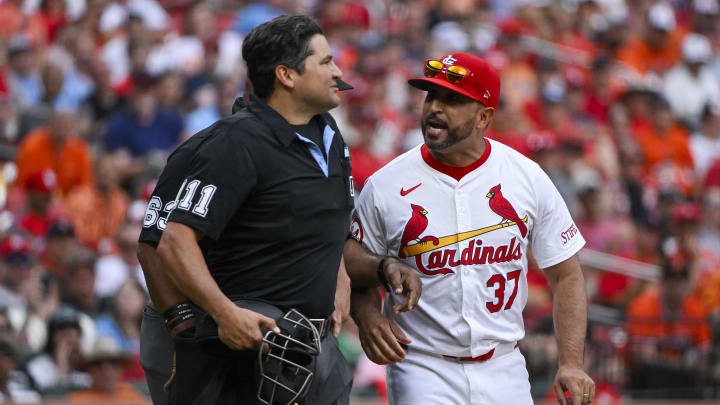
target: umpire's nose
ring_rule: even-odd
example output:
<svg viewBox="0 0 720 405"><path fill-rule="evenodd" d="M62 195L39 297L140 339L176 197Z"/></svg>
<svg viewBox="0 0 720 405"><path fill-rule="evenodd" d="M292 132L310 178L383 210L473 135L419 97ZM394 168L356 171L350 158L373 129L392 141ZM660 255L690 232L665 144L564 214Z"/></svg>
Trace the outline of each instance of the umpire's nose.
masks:
<svg viewBox="0 0 720 405"><path fill-rule="evenodd" d="M337 65L334 60L331 60L331 64L333 77L335 79L342 79L343 75L343 73L339 67Z"/></svg>

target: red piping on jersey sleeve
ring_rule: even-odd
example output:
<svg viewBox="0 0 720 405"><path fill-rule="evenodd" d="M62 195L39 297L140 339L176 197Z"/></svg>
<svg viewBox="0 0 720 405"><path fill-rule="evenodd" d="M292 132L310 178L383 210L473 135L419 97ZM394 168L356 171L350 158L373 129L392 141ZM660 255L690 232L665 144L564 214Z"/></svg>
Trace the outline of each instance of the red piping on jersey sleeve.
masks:
<svg viewBox="0 0 720 405"><path fill-rule="evenodd" d="M484 139L486 148L481 157L469 165L461 167L446 165L437 161L431 154L429 148L424 143L421 147L421 152L423 160L431 167L436 170L456 179L458 182L463 177L474 170L481 166L489 157L491 150L490 142L486 139Z"/></svg>

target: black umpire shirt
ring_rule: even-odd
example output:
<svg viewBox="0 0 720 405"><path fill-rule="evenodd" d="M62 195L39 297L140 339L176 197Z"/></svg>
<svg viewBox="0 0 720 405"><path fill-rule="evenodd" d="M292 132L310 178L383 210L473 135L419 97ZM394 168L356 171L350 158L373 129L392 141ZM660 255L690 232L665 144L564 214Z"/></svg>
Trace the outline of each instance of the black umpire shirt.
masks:
<svg viewBox="0 0 720 405"><path fill-rule="evenodd" d="M157 247L167 224L168 214L175 208L177 193L184 180L188 165L196 149L208 135L209 131L201 131L191 137L176 148L169 156L163 170L158 179L147 206L143 222L143 227L138 241ZM232 115L246 107L239 97L234 103L232 109Z"/></svg>
<svg viewBox="0 0 720 405"><path fill-rule="evenodd" d="M172 202L157 202L156 206L170 212L166 220L186 224L203 234L200 244L205 260L217 284L230 299L255 299L271 303L285 309L295 308L312 318L327 317L332 313L339 264L348 229L349 217L353 202L349 155L335 122L328 113L319 116L323 144L319 145L294 131L285 119L256 96L252 96L247 107L193 136L198 139L183 166L182 175L172 176L175 180L182 179ZM155 226L159 228L166 223L158 219ZM188 140L175 154L181 153ZM146 225L154 219L146 217Z"/></svg>

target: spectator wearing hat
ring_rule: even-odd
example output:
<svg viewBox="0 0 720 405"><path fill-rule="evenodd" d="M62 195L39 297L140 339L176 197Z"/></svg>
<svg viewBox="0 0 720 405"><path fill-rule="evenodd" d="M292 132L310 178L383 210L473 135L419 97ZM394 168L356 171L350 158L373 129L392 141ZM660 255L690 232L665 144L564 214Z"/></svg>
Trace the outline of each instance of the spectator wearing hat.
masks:
<svg viewBox="0 0 720 405"><path fill-rule="evenodd" d="M35 387L44 395L61 395L73 390L88 389L91 385L91 379L88 374L80 370L82 360L80 314L76 311L68 307L62 307L49 318L47 342L43 351L27 363L26 367Z"/></svg>
<svg viewBox="0 0 720 405"><path fill-rule="evenodd" d="M663 249L676 257L680 257L685 265L690 269L692 278L692 286L695 290L699 279L705 274L714 272L720 269L720 255L715 253L715 249L709 248L699 243L701 226L706 220L713 220L712 215L704 212L702 205L692 202L682 202L674 206L671 212L671 236L663 242Z"/></svg>
<svg viewBox="0 0 720 405"><path fill-rule="evenodd" d="M57 177L52 169L46 168L30 176L27 181L27 206L28 210L25 214L19 221L20 228L27 232L31 236L42 239L46 238L51 223L55 221L60 214L58 206L52 209L53 195L57 187Z"/></svg>
<svg viewBox="0 0 720 405"><path fill-rule="evenodd" d="M111 117L105 137L105 145L108 151L112 152L122 149L126 150L136 157L144 156L153 151L163 151L168 152L177 145L183 126L181 117L175 112L171 110L164 110L159 107L155 86L155 79L146 73L136 73L133 77L133 88L130 95L128 108L120 111Z"/></svg>
<svg viewBox="0 0 720 405"><path fill-rule="evenodd" d="M8 67L8 82L11 95L18 100L19 104L22 108L26 108L35 105L42 97L44 91L41 77L36 57L35 49L29 38L25 35L18 34L9 39L7 45Z"/></svg>
<svg viewBox="0 0 720 405"><path fill-rule="evenodd" d="M624 135L625 131L633 132L651 126L652 118L652 104L654 99L661 95L653 88L641 82L632 82L622 92L619 96L620 103L616 104L618 110L624 111L624 114L615 114L612 118L611 124L618 135Z"/></svg>
<svg viewBox="0 0 720 405"><path fill-rule="evenodd" d="M132 360L132 355L122 349L111 339L104 337L99 337L90 353L86 357L83 367L91 376L93 382L89 390L73 392L68 395L68 400L74 404L88 404L94 405L104 403L121 403L125 405L144 405L148 402L145 396L132 389L130 385L121 381L122 373Z"/></svg>
<svg viewBox="0 0 720 405"><path fill-rule="evenodd" d="M37 264L26 239L17 234L10 234L0 244L0 255L4 258L0 264L0 277L2 281L0 288L0 306L7 309L8 318L12 323L14 329L18 334L19 341L32 350L39 349L44 342L46 331L46 322L58 304L58 291L57 284L52 279L44 277L42 267Z"/></svg>
<svg viewBox="0 0 720 405"><path fill-rule="evenodd" d="M672 243L666 246L675 249L692 272L693 280L693 287L697 286L698 279L704 274L716 272L720 267L720 256L716 252L717 248L710 247L699 243L701 227L704 222L713 220L713 214L704 212L702 205L695 203L684 202L676 205L672 211L672 216L673 236L668 240Z"/></svg>
<svg viewBox="0 0 720 405"><path fill-rule="evenodd" d="M720 81L714 74L707 65L713 55L712 47L709 40L705 36L695 33L689 33L682 41L682 62L668 71L664 78L663 96L668 100L677 119L693 129L699 129L703 110L707 104L720 105Z"/></svg>
<svg viewBox="0 0 720 405"><path fill-rule="evenodd" d="M77 247L66 254L65 261L66 272L61 280L61 300L63 305L66 305L94 319L100 313L100 303L94 291L95 281L95 275L94 268L96 261L96 257L93 252L85 248ZM92 330L94 333L94 323Z"/></svg>
<svg viewBox="0 0 720 405"><path fill-rule="evenodd" d="M691 271L693 289L697 289L699 281L704 275L715 272L720 268L720 255L716 254L717 249L700 243L700 236L703 225L711 225L705 221L713 221L713 214L704 212L702 205L692 202L681 202L676 204L671 208L669 226L670 234L662 243L663 253L672 254L674 258L680 258Z"/></svg>
<svg viewBox="0 0 720 405"><path fill-rule="evenodd" d="M18 170L17 185L22 188L26 188L28 179L32 175L47 168L52 168L57 176L59 188L63 195L67 195L74 187L92 183L93 176L90 149L86 142L77 135L76 113L71 110L55 110L50 119L48 126L39 128L28 134L23 140L20 145L16 160Z"/></svg>
<svg viewBox="0 0 720 405"><path fill-rule="evenodd" d="M699 129L690 137L690 149L693 159L697 178L701 181L705 178L712 164L716 161L720 161L720 104L707 104L704 108L701 117Z"/></svg>
<svg viewBox="0 0 720 405"><path fill-rule="evenodd" d="M51 275L57 278L62 278L64 274L64 257L70 252L77 243L72 225L68 221L62 220L57 220L50 224L45 241L45 248L40 257L46 271Z"/></svg>
<svg viewBox="0 0 720 405"><path fill-rule="evenodd" d="M676 30L677 23L674 10L668 2L661 1L656 3L648 10L645 20L645 26L642 34L632 38L617 52L617 58L636 71L639 75L643 76L650 72L661 75L677 63L680 57L680 45L683 34Z"/></svg>
<svg viewBox="0 0 720 405"><path fill-rule="evenodd" d="M30 389L27 376L21 371L17 369L17 349L15 343L6 337L0 337L0 403L21 404L41 404L41 396L36 392Z"/></svg>
<svg viewBox="0 0 720 405"><path fill-rule="evenodd" d="M2 280L2 285L0 285L0 307L9 308L19 307L24 308L28 305L20 291L20 286L28 276L33 263L32 257L30 254L30 246L25 238L17 234L11 234L3 239L0 243L0 254L2 258L0 265L0 277Z"/></svg>
<svg viewBox="0 0 720 405"><path fill-rule="evenodd" d="M72 224L79 241L91 247L96 247L105 238L112 240L126 219L127 211L130 201L127 195L118 185L118 172L115 160L110 154L98 158L95 163L95 171L96 177L94 183L77 188L67 196L65 203L66 213Z"/></svg>

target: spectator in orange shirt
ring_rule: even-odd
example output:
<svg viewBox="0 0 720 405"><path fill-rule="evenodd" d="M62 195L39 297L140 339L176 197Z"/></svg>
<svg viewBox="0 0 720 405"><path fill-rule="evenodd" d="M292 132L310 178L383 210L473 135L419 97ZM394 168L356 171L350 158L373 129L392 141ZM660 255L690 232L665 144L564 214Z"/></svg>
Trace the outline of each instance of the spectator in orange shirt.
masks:
<svg viewBox="0 0 720 405"><path fill-rule="evenodd" d="M680 46L683 34L676 29L676 20L673 8L668 3L658 2L649 9L643 34L629 40L627 44L618 51L617 58L636 70L641 76L653 72L661 75L677 63L680 57Z"/></svg>
<svg viewBox="0 0 720 405"><path fill-rule="evenodd" d="M89 147L85 141L76 135L76 115L74 111L62 110L55 110L51 118L48 127L43 127L29 133L21 143L16 160L18 175L16 182L20 187L25 188L29 177L43 169L50 168L54 170L58 178L58 185L64 196L75 187L81 185L87 185L92 183L92 173L91 152Z"/></svg>
<svg viewBox="0 0 720 405"><path fill-rule="evenodd" d="M136 404L143 405L148 403L147 398L135 390L128 384L121 381L123 371L132 359L131 355L122 351L111 339L104 337L99 337L86 361L85 367L92 378L92 386L89 390L71 393L68 397L70 403L79 404L120 403L126 405Z"/></svg>
<svg viewBox="0 0 720 405"><path fill-rule="evenodd" d="M109 154L96 160L96 176L95 183L81 186L69 194L66 200L66 212L72 223L78 239L89 246L96 247L103 238L113 238L126 219L128 206L130 201L127 195L119 186L114 161Z"/></svg>
<svg viewBox="0 0 720 405"><path fill-rule="evenodd" d="M682 263L675 263L668 259L663 267L661 285L657 288L650 288L632 301L627 309L631 362L631 388L639 390L654 389L665 391L655 393L665 398L690 397L698 396L697 388L700 382L711 341L711 332L706 313L701 304L690 292L690 270Z"/></svg>
<svg viewBox="0 0 720 405"><path fill-rule="evenodd" d="M693 185L693 161L689 146L689 133L685 128L677 124L674 120L670 106L666 100L657 94L651 104L653 112L651 126L640 126L633 129L633 135L644 156L643 166L647 175L653 176L659 180L670 178L671 184L666 184L662 186L674 186L689 194Z"/></svg>

